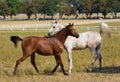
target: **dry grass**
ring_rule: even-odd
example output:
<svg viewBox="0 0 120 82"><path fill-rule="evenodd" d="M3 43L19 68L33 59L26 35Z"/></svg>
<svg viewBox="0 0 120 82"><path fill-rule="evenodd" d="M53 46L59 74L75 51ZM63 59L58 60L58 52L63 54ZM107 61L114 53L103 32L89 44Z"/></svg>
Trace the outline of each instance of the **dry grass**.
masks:
<svg viewBox="0 0 120 82"><path fill-rule="evenodd" d="M0 31L0 39L1 37L0 44L0 82L28 82L26 81L33 82L41 82L39 81L46 82L103 82L119 82L120 80L120 65L119 61L120 57L119 50L120 52L120 37L119 39L120 34L120 30L112 30L112 37L110 38L108 38L104 36L102 36L103 38L103 42L101 47L101 51L103 58L103 68L101 72L98 72L98 62L95 63L95 65L94 72L88 72L87 70L92 60L92 56L88 49L83 50L79 51L73 51L73 62L74 66L72 72L73 73L68 76L64 76L62 73L60 68L52 75L50 75L51 70L53 69L56 63L55 64L55 60L53 56L46 57L42 56L36 54L36 63L39 69L40 73L38 74L33 67L30 62L30 61L29 57L27 60L20 64L20 65L17 71L17 75L14 76L12 73L14 68L15 62L16 60L22 56L22 50L21 52L20 42L18 49L15 49L13 45L10 41L9 39L11 35L17 35L21 37L32 36L30 35L41 36L45 36L47 33L47 29L42 29L37 32L33 31ZM67 56L65 50L64 53L62 54L62 58L66 71L68 67ZM83 32L79 29L76 31L81 32ZM120 26L120 23L114 23L117 24Z"/></svg>

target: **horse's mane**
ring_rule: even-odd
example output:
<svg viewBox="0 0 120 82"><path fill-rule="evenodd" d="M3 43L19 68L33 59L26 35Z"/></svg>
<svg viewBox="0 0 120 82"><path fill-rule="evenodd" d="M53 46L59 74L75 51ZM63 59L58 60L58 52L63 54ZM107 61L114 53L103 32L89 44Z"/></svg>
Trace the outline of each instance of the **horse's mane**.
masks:
<svg viewBox="0 0 120 82"><path fill-rule="evenodd" d="M65 29L67 29L65 28L67 27L63 28L59 31L53 35L47 37L53 37L59 34Z"/></svg>

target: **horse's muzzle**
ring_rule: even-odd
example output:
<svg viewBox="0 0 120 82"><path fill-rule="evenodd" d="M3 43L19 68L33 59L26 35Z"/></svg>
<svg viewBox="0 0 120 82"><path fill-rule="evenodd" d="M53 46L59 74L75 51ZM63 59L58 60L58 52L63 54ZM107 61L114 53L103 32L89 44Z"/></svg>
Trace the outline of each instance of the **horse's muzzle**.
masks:
<svg viewBox="0 0 120 82"><path fill-rule="evenodd" d="M77 35L74 37L79 38L79 34L75 34Z"/></svg>
<svg viewBox="0 0 120 82"><path fill-rule="evenodd" d="M51 36L51 33L48 33L48 36Z"/></svg>

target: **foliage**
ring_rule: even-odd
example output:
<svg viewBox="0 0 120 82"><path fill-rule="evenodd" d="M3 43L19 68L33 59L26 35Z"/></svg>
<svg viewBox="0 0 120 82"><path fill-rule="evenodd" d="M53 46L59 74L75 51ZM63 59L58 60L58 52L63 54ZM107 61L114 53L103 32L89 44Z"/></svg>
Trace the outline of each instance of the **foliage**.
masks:
<svg viewBox="0 0 120 82"><path fill-rule="evenodd" d="M100 11L103 15L105 19L106 17L106 16L109 10L109 8L108 3L109 5L108 0L99 0L99 5Z"/></svg>
<svg viewBox="0 0 120 82"><path fill-rule="evenodd" d="M100 12L101 13L102 13L105 19L108 13L114 13L114 17L116 18L117 17L117 13L120 12L120 0L0 0L0 15L4 16L4 18L8 15L10 15L12 19L13 14L14 15L16 15L20 13L25 13L28 17L29 20L31 16L33 13L36 17L37 19L37 13L44 14L44 20L46 17L46 15L51 16L51 19L53 19L53 16L57 13L59 13L59 17L61 20L63 15L67 15L68 17L72 15L75 15L77 19L79 13L84 13L86 14L86 18L91 18L91 16L93 13L97 13L97 19Z"/></svg>
<svg viewBox="0 0 120 82"><path fill-rule="evenodd" d="M68 2L66 0L62 0L57 4L59 15L59 19L62 19L63 13L64 15L65 7L66 7Z"/></svg>
<svg viewBox="0 0 120 82"><path fill-rule="evenodd" d="M68 16L68 17L72 15L76 15L76 7L72 7L69 5L67 5L64 9L64 14Z"/></svg>
<svg viewBox="0 0 120 82"><path fill-rule="evenodd" d="M91 16L93 12L94 7L94 3L93 0L83 0L81 4L83 8L83 12L86 13L87 18L92 18L91 17ZM88 16L89 16L90 17L88 17Z"/></svg>
<svg viewBox="0 0 120 82"><path fill-rule="evenodd" d="M12 16L18 14L19 12L18 7L19 9L19 4L20 4L18 0L6 0L7 5L8 5L11 10L11 13L10 14L12 19Z"/></svg>
<svg viewBox="0 0 120 82"><path fill-rule="evenodd" d="M115 19L118 12L120 12L120 0L113 0L111 4L112 8L111 9L112 13L113 11L115 15Z"/></svg>
<svg viewBox="0 0 120 82"><path fill-rule="evenodd" d="M32 14L33 14L37 15L35 14L39 11L36 9L36 5L30 2L26 1L27 2L23 3L23 7L22 5L20 9L21 9L21 12L25 13L28 17L29 20ZM26 10L27 10L27 11L26 12Z"/></svg>
<svg viewBox="0 0 120 82"><path fill-rule="evenodd" d="M45 0L47 1L42 1L42 3L39 7L39 9L40 13L44 14L44 18L45 20L45 15L52 16L51 20L52 19L53 19L54 14L58 13L58 9L57 5L59 1L60 0Z"/></svg>
<svg viewBox="0 0 120 82"><path fill-rule="evenodd" d="M1 14L4 18L4 20L6 16L10 15L11 11L9 7L8 6L5 1L0 1L0 16Z"/></svg>

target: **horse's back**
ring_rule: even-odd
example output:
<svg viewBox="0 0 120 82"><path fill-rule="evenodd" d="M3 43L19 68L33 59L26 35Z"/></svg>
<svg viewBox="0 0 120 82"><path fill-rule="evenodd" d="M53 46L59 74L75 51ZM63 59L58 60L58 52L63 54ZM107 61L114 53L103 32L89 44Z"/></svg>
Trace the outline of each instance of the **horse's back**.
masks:
<svg viewBox="0 0 120 82"><path fill-rule="evenodd" d="M66 40L64 45L65 45L66 48L79 49L83 49L87 47L91 47L91 46L95 45L95 46L101 43L101 36L99 32L89 31L87 32L85 32L79 33L79 38L75 38L71 36L68 36Z"/></svg>
<svg viewBox="0 0 120 82"><path fill-rule="evenodd" d="M88 33L87 31L88 39L96 41L101 41L102 37L101 39L101 36L99 32L92 31L89 31Z"/></svg>
<svg viewBox="0 0 120 82"><path fill-rule="evenodd" d="M61 54L63 49L62 47L63 47L58 40L57 40L53 38L46 37L42 37L30 36L31 37L27 37L23 39L22 44L22 48L27 50L23 50L26 51L27 51L28 48L30 51L34 51L33 50L39 54L44 55L53 55L54 52L56 52L56 53L61 51Z"/></svg>
<svg viewBox="0 0 120 82"><path fill-rule="evenodd" d="M39 42L40 40L41 42L43 38L41 37L34 36L31 36L23 38L21 46L22 46L23 51L27 51L29 48L30 51L34 49L35 49Z"/></svg>

